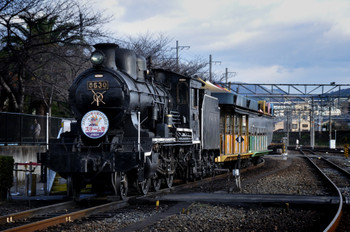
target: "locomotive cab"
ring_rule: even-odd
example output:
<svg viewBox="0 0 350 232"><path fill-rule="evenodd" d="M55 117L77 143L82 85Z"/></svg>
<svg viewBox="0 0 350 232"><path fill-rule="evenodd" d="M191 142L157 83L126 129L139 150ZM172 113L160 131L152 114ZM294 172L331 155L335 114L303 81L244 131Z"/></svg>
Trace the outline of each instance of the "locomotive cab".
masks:
<svg viewBox="0 0 350 232"><path fill-rule="evenodd" d="M160 82L167 86L169 90L172 97L172 100L169 105L170 110L167 116L167 122L168 126L175 136L175 134L179 134L182 140L199 142L200 138L199 119L199 90L203 84L196 79L165 70L157 69L153 70L155 74L155 81Z"/></svg>
<svg viewBox="0 0 350 232"><path fill-rule="evenodd" d="M194 142L198 142L200 137L199 128L199 88L201 87L201 83L195 79L189 78L180 78L176 86L176 100L178 112L183 115L182 122L183 127L192 129L192 137Z"/></svg>

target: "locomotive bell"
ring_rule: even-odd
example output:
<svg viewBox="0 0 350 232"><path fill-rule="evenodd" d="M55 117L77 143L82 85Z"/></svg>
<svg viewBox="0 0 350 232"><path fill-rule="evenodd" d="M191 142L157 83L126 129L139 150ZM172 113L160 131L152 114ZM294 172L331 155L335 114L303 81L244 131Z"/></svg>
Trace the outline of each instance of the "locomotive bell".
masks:
<svg viewBox="0 0 350 232"><path fill-rule="evenodd" d="M90 60L94 67L102 67L109 68L116 71L117 69L116 65L115 64L115 49L119 47L119 46L113 43L103 43L94 45L95 50L92 54Z"/></svg>

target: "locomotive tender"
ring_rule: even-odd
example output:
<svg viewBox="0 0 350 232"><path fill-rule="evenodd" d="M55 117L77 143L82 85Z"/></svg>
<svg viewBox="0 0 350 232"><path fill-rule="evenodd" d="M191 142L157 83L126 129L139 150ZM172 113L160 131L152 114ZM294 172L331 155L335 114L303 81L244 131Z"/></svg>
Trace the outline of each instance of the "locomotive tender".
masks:
<svg viewBox="0 0 350 232"><path fill-rule="evenodd" d="M272 124L271 109L265 106L259 111L259 104L199 79L160 69L154 69L149 73L146 67L146 60L131 50L120 48L114 44L97 44L91 56L93 67L80 74L74 81L69 90L69 102L77 122L71 125L72 130L61 135L59 139L50 141L48 152L41 155L41 162L67 179L69 195L77 198L81 189L89 182L97 192L110 188L116 195L125 198L130 187L136 187L141 194L146 194L151 186L157 191L163 182L167 187L171 187L175 178L187 181L214 174L214 170L221 165L231 168L238 164L247 164L253 160L257 161L261 155L265 154L272 137Z"/></svg>

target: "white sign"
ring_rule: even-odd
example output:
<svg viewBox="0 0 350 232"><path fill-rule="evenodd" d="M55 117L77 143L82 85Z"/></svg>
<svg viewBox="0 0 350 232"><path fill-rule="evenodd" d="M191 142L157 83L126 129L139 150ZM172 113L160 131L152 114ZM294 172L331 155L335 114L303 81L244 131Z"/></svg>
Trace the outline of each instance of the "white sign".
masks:
<svg viewBox="0 0 350 232"><path fill-rule="evenodd" d="M81 127L84 134L88 137L94 139L100 138L105 135L108 130L109 124L109 122L107 117L103 112L96 110L95 110L87 112L82 119L81 123Z"/></svg>
<svg viewBox="0 0 350 232"><path fill-rule="evenodd" d="M242 143L244 140L245 139L241 136L238 136L236 139L236 140L238 143Z"/></svg>

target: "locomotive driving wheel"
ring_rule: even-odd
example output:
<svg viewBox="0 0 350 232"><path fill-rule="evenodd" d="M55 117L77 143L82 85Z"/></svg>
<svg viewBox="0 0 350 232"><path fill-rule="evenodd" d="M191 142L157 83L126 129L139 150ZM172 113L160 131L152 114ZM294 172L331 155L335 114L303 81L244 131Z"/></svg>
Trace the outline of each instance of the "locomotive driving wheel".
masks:
<svg viewBox="0 0 350 232"><path fill-rule="evenodd" d="M67 176L67 196L72 198L75 201L79 201L81 188L81 183L79 181L79 177L76 175L72 175L74 174Z"/></svg>
<svg viewBox="0 0 350 232"><path fill-rule="evenodd" d="M138 183L137 188L139 192L140 193L144 195L146 195L148 193L151 183L151 179L149 178L144 179L142 182L140 182Z"/></svg>
<svg viewBox="0 0 350 232"><path fill-rule="evenodd" d="M152 178L152 185L155 191L158 192L160 190L161 186L161 180L156 173Z"/></svg>
<svg viewBox="0 0 350 232"><path fill-rule="evenodd" d="M168 154L168 157L169 161L167 161L167 171L165 175L165 183L168 188L171 188L173 184L174 179L174 175L176 168L176 164L175 166L176 160L174 158L174 151L170 150Z"/></svg>
<svg viewBox="0 0 350 232"><path fill-rule="evenodd" d="M173 174L167 174L165 178L166 182L166 186L169 188L171 188L173 184L174 176Z"/></svg>
<svg viewBox="0 0 350 232"><path fill-rule="evenodd" d="M112 173L112 185L114 189L115 194L120 196L120 198L124 200L127 198L128 186L127 175L121 172L116 172Z"/></svg>

